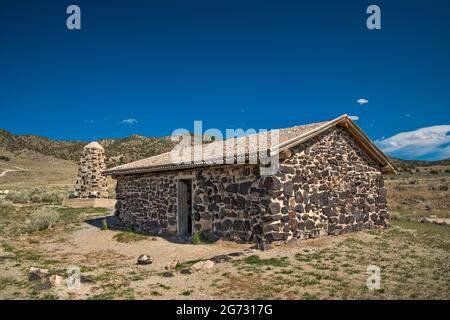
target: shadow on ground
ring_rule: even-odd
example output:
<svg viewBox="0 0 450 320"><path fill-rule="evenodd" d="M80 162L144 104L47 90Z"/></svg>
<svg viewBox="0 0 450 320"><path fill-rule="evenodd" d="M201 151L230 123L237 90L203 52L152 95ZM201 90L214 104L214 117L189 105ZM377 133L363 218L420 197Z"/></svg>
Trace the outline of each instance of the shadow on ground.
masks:
<svg viewBox="0 0 450 320"><path fill-rule="evenodd" d="M112 215L104 217L103 217L87 220L85 222L90 225L94 227L99 229L103 229L105 224L107 225L109 230L122 231L130 231L129 228L128 228L119 221L116 216Z"/></svg>
<svg viewBox="0 0 450 320"><path fill-rule="evenodd" d="M92 226L101 230L104 229L105 223L108 228L108 230L134 233L144 235L151 237L157 237L162 238L170 242L180 244L191 244L193 243L192 239L193 237L189 235L187 236L179 236L170 234L160 233L162 234L157 233L145 232L137 231L130 228L125 225L114 215L109 215L111 216L107 216L93 219L85 220L85 224L86 223ZM211 241L211 243L216 241L219 239L215 239L215 241Z"/></svg>

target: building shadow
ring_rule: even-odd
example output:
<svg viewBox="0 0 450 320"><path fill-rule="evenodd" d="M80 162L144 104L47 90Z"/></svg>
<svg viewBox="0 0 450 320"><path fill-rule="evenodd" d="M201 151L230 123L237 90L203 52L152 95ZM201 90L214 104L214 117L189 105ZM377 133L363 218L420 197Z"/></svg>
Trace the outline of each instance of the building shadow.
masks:
<svg viewBox="0 0 450 320"><path fill-rule="evenodd" d="M193 244L192 236L186 236L180 237L176 235L163 233L149 232L143 232L134 230L123 224L116 216L112 215L107 215L109 216L100 217L92 219L86 220L84 222L100 230L108 230L128 232L143 235L148 236L150 240L153 238L160 238L164 239L169 242L180 244ZM211 243L216 241L212 241Z"/></svg>
<svg viewBox="0 0 450 320"><path fill-rule="evenodd" d="M106 216L92 219L86 220L84 222L94 227L99 229L104 230L106 225L108 230L125 231L129 231L129 229L125 226L118 220L116 216L112 215L108 215L110 216Z"/></svg>

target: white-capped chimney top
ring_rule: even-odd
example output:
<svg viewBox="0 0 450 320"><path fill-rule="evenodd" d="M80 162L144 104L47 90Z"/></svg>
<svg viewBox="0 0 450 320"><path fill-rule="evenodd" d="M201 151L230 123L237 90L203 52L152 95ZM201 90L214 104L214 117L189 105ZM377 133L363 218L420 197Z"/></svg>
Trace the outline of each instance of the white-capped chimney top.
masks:
<svg viewBox="0 0 450 320"><path fill-rule="evenodd" d="M97 149L104 150L104 148L98 143L94 141L90 143L83 148L86 149Z"/></svg>

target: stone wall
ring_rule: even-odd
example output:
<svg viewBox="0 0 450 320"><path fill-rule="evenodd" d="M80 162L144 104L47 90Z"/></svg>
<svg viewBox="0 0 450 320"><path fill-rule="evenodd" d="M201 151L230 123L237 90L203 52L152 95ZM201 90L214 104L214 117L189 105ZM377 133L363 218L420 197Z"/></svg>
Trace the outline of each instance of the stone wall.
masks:
<svg viewBox="0 0 450 320"><path fill-rule="evenodd" d="M94 141L83 148L82 154L80 160L74 195L73 198L107 198L109 196L106 177L101 174L106 167L105 162L106 156L102 146Z"/></svg>
<svg viewBox="0 0 450 320"><path fill-rule="evenodd" d="M265 183L267 179L271 180L271 178L263 177L259 176L259 166L255 165L244 165L231 167L203 170L197 170L193 185L194 199L194 222L195 220L194 231L205 230L211 230L223 238L229 240L235 240L250 241L254 242L259 241L262 234L262 223L261 216L266 211L271 200L270 190L270 186Z"/></svg>
<svg viewBox="0 0 450 320"><path fill-rule="evenodd" d="M338 234L370 228L375 226L387 227L388 214L386 200L386 192L379 166L359 147L351 136L342 127L324 133L293 150L293 156L280 161L280 171L274 178L273 200L270 206L271 210L270 215L263 217L264 222L264 233L268 241L279 240L286 240L292 237L303 239L328 234Z"/></svg>
<svg viewBox="0 0 450 320"><path fill-rule="evenodd" d="M176 232L177 197L176 180L176 174L172 173L166 174L151 174L127 176L118 176L116 188L116 216L129 227L139 231L150 232Z"/></svg>
<svg viewBox="0 0 450 320"><path fill-rule="evenodd" d="M177 225L177 178L192 178L193 232L205 230L213 232L226 239L232 240L255 241L262 233L261 212L265 211L270 202L269 188L264 183L265 179L271 180L271 178L261 178L258 172L259 167L255 165L244 165L175 172L117 177L116 198L117 196L116 213L117 217L127 225L137 230L147 232L163 232L176 233Z"/></svg>
<svg viewBox="0 0 450 320"><path fill-rule="evenodd" d="M280 171L276 176L264 177L259 176L259 166L255 165L228 166L162 173L122 176L117 177L116 197L117 195L116 215L129 226L141 231L155 231L176 233L177 225L177 178L192 177L193 204L193 232L204 230L213 231L224 239L256 242L264 238L269 242L285 240L294 237L303 239L328 234L338 234L378 226L383 227L387 226L386 192L378 165L369 158L343 129L338 128L324 133L293 150L293 155L288 158L280 160Z"/></svg>

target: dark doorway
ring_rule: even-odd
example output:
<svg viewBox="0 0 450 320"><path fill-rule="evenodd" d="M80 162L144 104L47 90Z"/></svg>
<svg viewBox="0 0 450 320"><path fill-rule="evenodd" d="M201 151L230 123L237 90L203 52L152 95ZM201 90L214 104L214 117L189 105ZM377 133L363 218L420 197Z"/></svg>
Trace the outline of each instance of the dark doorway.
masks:
<svg viewBox="0 0 450 320"><path fill-rule="evenodd" d="M192 183L191 179L179 179L178 182L178 205L177 228L177 232L178 236L184 236L192 234Z"/></svg>

